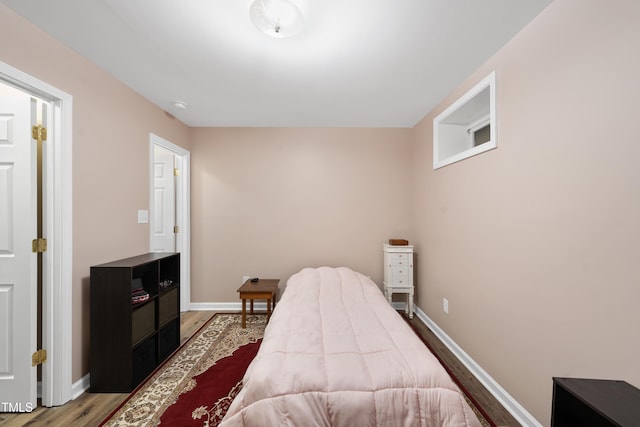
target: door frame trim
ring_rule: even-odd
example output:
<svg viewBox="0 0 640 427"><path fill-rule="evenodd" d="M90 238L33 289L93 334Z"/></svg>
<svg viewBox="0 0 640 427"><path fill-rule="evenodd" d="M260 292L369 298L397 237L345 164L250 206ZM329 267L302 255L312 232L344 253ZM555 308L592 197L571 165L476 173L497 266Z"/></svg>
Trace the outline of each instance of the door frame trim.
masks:
<svg viewBox="0 0 640 427"><path fill-rule="evenodd" d="M190 152L182 147L172 143L157 135L150 133L149 144L149 148L150 152L149 157L150 161L149 168L149 201L150 225L155 214L154 209L154 178L153 174L154 170L154 147L159 146L168 150L180 157L180 177L179 184L176 188L177 192L176 202L178 203L178 208L177 217L181 219L180 230L176 243L180 254L180 309L182 312L189 311L191 303L190 270L190 195ZM149 235L149 245L151 251L152 249L152 234L150 230Z"/></svg>
<svg viewBox="0 0 640 427"><path fill-rule="evenodd" d="M11 85L51 103L53 131L49 133L45 181L46 193L44 208L47 213L45 220L48 248L44 263L43 282L42 334L43 346L47 350L48 360L42 366L41 400L43 406L59 406L71 400L73 343L72 334L72 267L73 263L72 238L72 96L28 74L0 61L0 81Z"/></svg>

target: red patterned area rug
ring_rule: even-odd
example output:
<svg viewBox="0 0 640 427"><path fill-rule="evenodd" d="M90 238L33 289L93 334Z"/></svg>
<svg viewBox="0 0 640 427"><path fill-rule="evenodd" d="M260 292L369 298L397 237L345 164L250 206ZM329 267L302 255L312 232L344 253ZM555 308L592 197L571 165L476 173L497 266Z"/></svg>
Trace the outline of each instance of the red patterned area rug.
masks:
<svg viewBox="0 0 640 427"><path fill-rule="evenodd" d="M242 378L249 364L257 352L263 336L266 323L266 315L247 315L247 329L241 328L241 314L216 314L195 334L163 365L102 422L99 427L126 427L181 426L216 427L226 413L231 403L242 387ZM476 405L476 403L465 396L483 426L495 426Z"/></svg>
<svg viewBox="0 0 640 427"><path fill-rule="evenodd" d="M233 399L240 390L243 375L258 349L264 332L266 315L247 315L247 328L241 328L241 314L216 314L162 366L145 382L140 386L111 414L99 425L104 427L127 426L216 426L224 416Z"/></svg>

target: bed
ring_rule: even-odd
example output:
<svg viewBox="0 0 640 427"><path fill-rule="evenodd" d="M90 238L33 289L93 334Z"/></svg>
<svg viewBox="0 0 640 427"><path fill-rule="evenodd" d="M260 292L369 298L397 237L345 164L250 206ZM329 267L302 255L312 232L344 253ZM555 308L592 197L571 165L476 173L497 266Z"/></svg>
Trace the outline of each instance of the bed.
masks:
<svg viewBox="0 0 640 427"><path fill-rule="evenodd" d="M232 403L220 426L417 426L481 426L456 385L437 360L384 297L378 286L367 277L348 268L304 268L290 278L267 326L259 352L248 368L243 380L243 387Z"/></svg>

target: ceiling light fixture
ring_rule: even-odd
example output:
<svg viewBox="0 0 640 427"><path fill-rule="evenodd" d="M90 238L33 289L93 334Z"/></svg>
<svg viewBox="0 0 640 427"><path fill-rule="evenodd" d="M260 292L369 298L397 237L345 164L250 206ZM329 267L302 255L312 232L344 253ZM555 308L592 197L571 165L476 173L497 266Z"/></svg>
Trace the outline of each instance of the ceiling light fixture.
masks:
<svg viewBox="0 0 640 427"><path fill-rule="evenodd" d="M177 101L172 101L172 105L176 108L181 110L185 110L187 108L187 104L185 102L176 100Z"/></svg>
<svg viewBox="0 0 640 427"><path fill-rule="evenodd" d="M254 0L250 7L250 16L251 20L256 27L266 35L277 38L284 38L292 36L296 34L302 29L304 22L304 16L299 3L297 4L292 0Z"/></svg>

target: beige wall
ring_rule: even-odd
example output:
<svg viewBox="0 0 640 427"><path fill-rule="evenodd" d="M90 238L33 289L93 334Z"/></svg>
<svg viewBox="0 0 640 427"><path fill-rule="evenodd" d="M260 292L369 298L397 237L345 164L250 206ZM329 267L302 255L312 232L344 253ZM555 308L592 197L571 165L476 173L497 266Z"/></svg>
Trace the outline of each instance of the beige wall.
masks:
<svg viewBox="0 0 640 427"><path fill-rule="evenodd" d="M0 4L0 60L73 96L73 279L72 285L73 349L73 381L77 381L88 372L89 344L89 266L148 251L149 243L148 224L137 224L137 209L149 209L149 132L154 133L179 145L188 146L188 128L147 101L86 60L31 25L4 6Z"/></svg>
<svg viewBox="0 0 640 427"><path fill-rule="evenodd" d="M418 305L544 425L550 420L551 376L620 377L640 387L638 327L640 320L637 260L640 255L640 200L638 193L640 70L636 41L640 39L640 14L636 1L556 0L531 24L413 129L189 129L97 68L0 5L0 38L20 43L0 43L0 59L74 96L73 199L74 230L73 281L73 381L88 373L88 298L90 265L148 250L148 226L136 224L136 209L148 209L148 141L149 131L192 150L192 298L194 302L232 302L242 275L285 278L302 267L312 265L348 265L381 282L382 271L380 245L390 237L406 237L416 244L418 253ZM498 149L436 171L431 170L431 119L492 69L497 71L498 101ZM441 313L442 297L450 299L450 314Z"/></svg>
<svg viewBox="0 0 640 427"><path fill-rule="evenodd" d="M640 325L640 166L640 54L640 5L637 1L557 0L416 127L414 137L414 221L420 272L418 305L519 402L543 424L549 425L553 376L622 379L640 387L640 341L637 336ZM497 75L498 149L433 172L432 168L432 118L494 68ZM449 315L442 313L442 298L449 299Z"/></svg>
<svg viewBox="0 0 640 427"><path fill-rule="evenodd" d="M410 129L365 129L199 128L191 130L192 172L192 302L238 302L236 291L244 275L281 279L283 284L289 276L304 267L326 265L334 266L345 265L369 275L380 285L382 280L382 244L393 236L408 236L410 208Z"/></svg>

